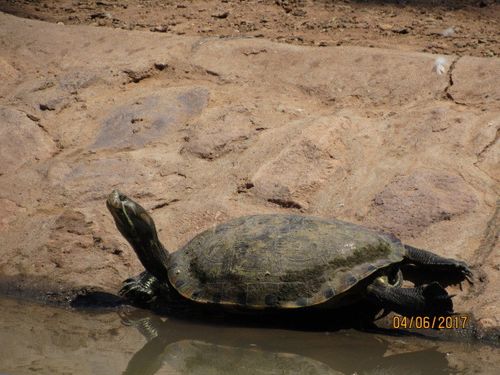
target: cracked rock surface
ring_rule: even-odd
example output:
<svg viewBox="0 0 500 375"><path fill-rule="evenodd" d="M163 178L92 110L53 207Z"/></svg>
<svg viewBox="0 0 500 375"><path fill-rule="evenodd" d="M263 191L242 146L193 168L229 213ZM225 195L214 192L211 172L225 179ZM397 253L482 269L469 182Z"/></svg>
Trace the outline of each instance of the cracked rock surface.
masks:
<svg viewBox="0 0 500 375"><path fill-rule="evenodd" d="M0 244L0 292L59 302L83 289L116 293L122 280L143 270L137 258L116 229L104 203L108 193L117 187L152 211L163 244L173 252L202 230L240 215L282 212L337 218L393 232L406 243L469 262L476 276L474 284L451 287L456 311L473 313L477 336L492 335L499 330L499 197L500 59L447 56L447 62L456 61L446 75L433 72L434 54L356 47L309 47L281 44L262 39L225 39L178 36L82 26L66 26L19 18L0 13L0 61L2 80L0 91Z"/></svg>

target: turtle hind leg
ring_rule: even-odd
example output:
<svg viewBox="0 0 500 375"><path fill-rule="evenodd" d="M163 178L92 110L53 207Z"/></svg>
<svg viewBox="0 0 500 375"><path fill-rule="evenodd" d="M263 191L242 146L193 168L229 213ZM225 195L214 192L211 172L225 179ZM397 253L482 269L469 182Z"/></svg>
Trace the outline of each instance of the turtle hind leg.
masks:
<svg viewBox="0 0 500 375"><path fill-rule="evenodd" d="M445 258L426 250L416 248L409 245L404 245L406 252L405 259L406 257L407 262L412 263L420 267L422 266L435 274L441 273L444 276L448 278L452 281L460 282L466 279L472 284L472 272L465 262L449 258Z"/></svg>
<svg viewBox="0 0 500 375"><path fill-rule="evenodd" d="M407 316L425 315L426 316L449 315L453 313L453 303L451 298L443 287L437 282L413 288L405 288L393 287L377 278L374 282L367 287L368 297L373 300L382 308L393 311L399 314Z"/></svg>
<svg viewBox="0 0 500 375"><path fill-rule="evenodd" d="M122 287L119 292L120 295L135 304L142 305L151 303L156 299L157 295L157 291L159 286L159 281L152 275L146 271L139 274L140 275L125 280Z"/></svg>

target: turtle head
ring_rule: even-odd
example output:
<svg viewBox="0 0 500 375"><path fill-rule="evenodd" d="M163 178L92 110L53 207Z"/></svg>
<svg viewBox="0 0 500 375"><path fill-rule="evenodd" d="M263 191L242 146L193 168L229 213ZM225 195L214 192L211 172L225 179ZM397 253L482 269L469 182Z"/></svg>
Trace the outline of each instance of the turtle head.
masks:
<svg viewBox="0 0 500 375"><path fill-rule="evenodd" d="M159 240L154 222L150 215L146 211L143 207L125 195L114 189L109 195L106 202L107 207L114 219L117 227L121 234L123 235L133 248L146 270L162 281L166 280L169 256L165 249Z"/></svg>
<svg viewBox="0 0 500 375"><path fill-rule="evenodd" d="M108 197L106 204L108 209L111 213L120 232L134 248L138 245L144 242L148 242L151 240L157 240L157 233L153 220L143 207L125 195L114 189Z"/></svg>

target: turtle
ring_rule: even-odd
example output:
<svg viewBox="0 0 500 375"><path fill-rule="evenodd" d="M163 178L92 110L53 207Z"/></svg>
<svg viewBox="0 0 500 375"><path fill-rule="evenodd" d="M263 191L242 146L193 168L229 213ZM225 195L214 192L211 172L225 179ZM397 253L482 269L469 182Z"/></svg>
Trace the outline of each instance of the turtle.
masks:
<svg viewBox="0 0 500 375"><path fill-rule="evenodd" d="M287 214L261 214L239 217L214 226L198 234L177 251L169 253L159 240L154 221L142 206L117 190L113 190L108 197L106 203L118 229L132 247L146 270L139 275L125 280L119 294L133 302L153 302L158 296L159 287L171 294L200 306L215 306L242 311L334 310L366 302L375 306L386 314L392 311L402 315L448 315L453 313L452 297L436 279L471 280L472 272L465 262L440 256L429 251L403 244L395 235L337 219ZM402 268L406 263L429 273L435 279L425 284L404 288Z"/></svg>

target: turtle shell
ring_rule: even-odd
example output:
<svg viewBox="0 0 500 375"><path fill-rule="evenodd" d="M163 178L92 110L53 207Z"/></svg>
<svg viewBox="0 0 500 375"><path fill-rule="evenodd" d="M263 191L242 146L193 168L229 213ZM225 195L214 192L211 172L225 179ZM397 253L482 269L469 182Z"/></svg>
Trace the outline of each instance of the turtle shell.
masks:
<svg viewBox="0 0 500 375"><path fill-rule="evenodd" d="M295 308L316 305L335 298L349 290L360 281L382 268L401 261L405 253L404 247L398 239L391 235L382 233L357 225L337 220L293 215L254 215L235 219L207 230L196 236L180 250L172 254L168 275L170 282L181 295L196 302L241 306L247 308Z"/></svg>

